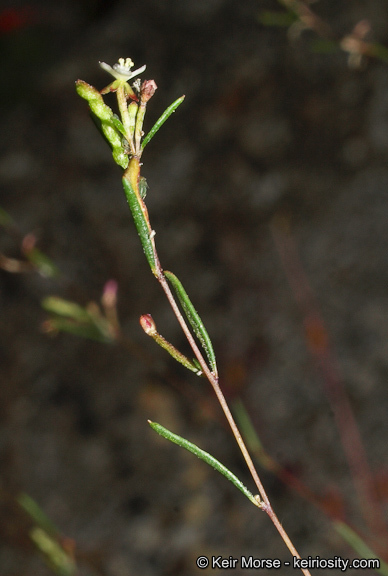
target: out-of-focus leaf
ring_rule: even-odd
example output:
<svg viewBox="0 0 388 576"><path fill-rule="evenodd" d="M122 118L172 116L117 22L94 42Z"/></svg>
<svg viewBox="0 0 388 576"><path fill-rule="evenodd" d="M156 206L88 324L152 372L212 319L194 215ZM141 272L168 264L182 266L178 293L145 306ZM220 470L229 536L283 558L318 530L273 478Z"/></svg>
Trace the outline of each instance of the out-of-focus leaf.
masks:
<svg viewBox="0 0 388 576"><path fill-rule="evenodd" d="M36 502L35 500L25 493L22 493L18 496L17 501L19 504L29 515L36 523L38 526L44 530L49 534L54 535L58 535L59 531L56 527Z"/></svg>
<svg viewBox="0 0 388 576"><path fill-rule="evenodd" d="M266 26L283 27L289 27L298 19L294 13L286 11L263 11L259 13L258 19L260 23Z"/></svg>
<svg viewBox="0 0 388 576"><path fill-rule="evenodd" d="M36 248L34 248L25 254L28 261L36 267L41 275L45 277L51 278L58 277L60 273L59 269L49 257Z"/></svg>
<svg viewBox="0 0 388 576"><path fill-rule="evenodd" d="M62 547L59 543L42 529L38 527L34 527L30 532L30 536L33 541L42 554L49 565L59 576L73 576L76 571L76 566L73 559Z"/></svg>

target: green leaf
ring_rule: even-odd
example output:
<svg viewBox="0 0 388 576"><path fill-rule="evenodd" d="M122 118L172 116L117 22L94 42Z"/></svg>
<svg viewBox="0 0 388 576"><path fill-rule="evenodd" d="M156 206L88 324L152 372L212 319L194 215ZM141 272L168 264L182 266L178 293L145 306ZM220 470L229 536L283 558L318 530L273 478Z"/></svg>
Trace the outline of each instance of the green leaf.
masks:
<svg viewBox="0 0 388 576"><path fill-rule="evenodd" d="M21 493L17 498L17 502L34 521L38 525L31 528L30 535L31 539L42 554L53 571L61 576L70 576L75 574L76 567L73 559L69 554L62 546L59 540L60 535L59 531L40 507L30 496L25 493Z"/></svg>
<svg viewBox="0 0 388 576"><path fill-rule="evenodd" d="M65 332L76 336L103 343L110 343L114 340L108 333L95 324L91 322L87 324L77 323L70 319L58 318L50 318L44 325L45 330L49 333Z"/></svg>
<svg viewBox="0 0 388 576"><path fill-rule="evenodd" d="M123 179L123 185L127 200L130 207L134 222L143 247L145 255L153 273L156 274L156 265L153 246L151 238L151 230L148 218L147 210L139 191L139 159L134 157L130 162L128 168L125 173Z"/></svg>
<svg viewBox="0 0 388 576"><path fill-rule="evenodd" d="M369 45L368 56L373 56L378 59L386 63L388 62L388 48L381 44L377 43L373 43Z"/></svg>
<svg viewBox="0 0 388 576"><path fill-rule="evenodd" d="M17 498L18 503L38 525L38 526L44 530L49 534L56 536L60 533L57 528L39 506L34 499L32 499L29 495L25 493L21 493Z"/></svg>
<svg viewBox="0 0 388 576"><path fill-rule="evenodd" d="M5 228L10 228L13 226L15 226L15 222L11 216L1 207L0 208L0 225Z"/></svg>
<svg viewBox="0 0 388 576"><path fill-rule="evenodd" d="M122 168L125 170L128 166L129 160L128 156L121 146L117 148L112 149L112 156L116 164L117 164Z"/></svg>
<svg viewBox="0 0 388 576"><path fill-rule="evenodd" d="M71 557L56 540L40 528L34 527L30 532L30 537L34 543L44 556L50 567L60 576L73 576L76 572L76 566L73 559Z"/></svg>
<svg viewBox="0 0 388 576"><path fill-rule="evenodd" d="M142 148L143 150L156 133L171 115L179 106L184 100L185 96L183 95L172 103L163 113L148 133L144 138L142 142Z"/></svg>
<svg viewBox="0 0 388 576"><path fill-rule="evenodd" d="M106 343L113 342L115 339L109 328L109 323L105 317L101 315L99 308L95 305L89 305L89 310L74 302L68 301L55 296L50 296L43 299L41 304L45 310L53 315L53 316L43 324L45 331L50 333L65 332L81 337Z"/></svg>
<svg viewBox="0 0 388 576"><path fill-rule="evenodd" d="M259 22L265 26L284 27L288 27L292 25L297 19L296 15L291 12L273 11L265 10L261 11L258 17Z"/></svg>
<svg viewBox="0 0 388 576"><path fill-rule="evenodd" d="M50 296L42 299L42 306L46 311L54 314L60 316L64 317L71 318L77 321L82 322L90 321L90 315L86 309L78 304L55 296Z"/></svg>
<svg viewBox="0 0 388 576"><path fill-rule="evenodd" d="M339 50L338 44L334 41L329 39L321 38L315 38L311 40L310 47L313 52L319 54L331 54Z"/></svg>
<svg viewBox="0 0 388 576"><path fill-rule="evenodd" d="M48 278L54 278L59 276L60 272L58 268L50 258L35 247L27 252L26 253L26 257L30 263L32 263L38 270L41 275Z"/></svg>
<svg viewBox="0 0 388 576"><path fill-rule="evenodd" d="M181 283L175 275L168 271L163 272L172 285L177 295L186 316L195 334L199 339L208 359L212 371L217 377L217 369L215 355L211 341L202 321L195 309Z"/></svg>
<svg viewBox="0 0 388 576"><path fill-rule="evenodd" d="M121 168L126 169L128 165L128 157L122 145L122 139L121 134L124 129L120 121L109 106L106 105L100 92L92 86L81 80L76 81L76 90L79 95L88 102L92 118L96 126L110 146L112 150L112 155L114 160Z"/></svg>
<svg viewBox="0 0 388 576"><path fill-rule="evenodd" d="M127 136L123 125L119 118L116 114L114 114L111 120L111 121L117 130L125 137Z"/></svg>
<svg viewBox="0 0 388 576"><path fill-rule="evenodd" d="M88 101L91 110L100 120L105 121L111 120L113 116L113 112L111 108L107 105L105 103L102 96L96 88L81 80L76 81L76 90L79 96L84 99Z"/></svg>
<svg viewBox="0 0 388 576"><path fill-rule="evenodd" d="M235 475L226 467L217 460L217 459L194 444L168 430L159 424L148 420L149 425L159 434L168 440L186 449L208 464L227 478L231 482L253 503L258 507L258 501L255 497Z"/></svg>
<svg viewBox="0 0 388 576"><path fill-rule="evenodd" d="M97 129L112 150L112 155L115 163L125 170L127 167L129 162L128 157L123 145L123 139L117 130L112 116L110 120L105 121L100 119L91 111L90 115Z"/></svg>

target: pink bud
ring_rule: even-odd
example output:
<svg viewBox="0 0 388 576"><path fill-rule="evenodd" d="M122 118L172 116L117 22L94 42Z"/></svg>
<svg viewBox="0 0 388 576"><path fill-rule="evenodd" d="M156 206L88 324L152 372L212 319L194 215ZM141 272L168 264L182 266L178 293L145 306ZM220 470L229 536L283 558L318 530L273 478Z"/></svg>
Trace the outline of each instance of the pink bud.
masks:
<svg viewBox="0 0 388 576"><path fill-rule="evenodd" d="M103 290L102 303L106 306L110 308L116 306L117 300L117 295L118 285L115 280L110 280L106 282Z"/></svg>
<svg viewBox="0 0 388 576"><path fill-rule="evenodd" d="M145 314L147 315L142 315L140 318L140 324L146 334L152 336L157 333L155 322L150 314Z"/></svg>
<svg viewBox="0 0 388 576"><path fill-rule="evenodd" d="M147 102L154 94L157 88L157 86L154 80L145 80L142 85L141 88L141 101L143 102Z"/></svg>

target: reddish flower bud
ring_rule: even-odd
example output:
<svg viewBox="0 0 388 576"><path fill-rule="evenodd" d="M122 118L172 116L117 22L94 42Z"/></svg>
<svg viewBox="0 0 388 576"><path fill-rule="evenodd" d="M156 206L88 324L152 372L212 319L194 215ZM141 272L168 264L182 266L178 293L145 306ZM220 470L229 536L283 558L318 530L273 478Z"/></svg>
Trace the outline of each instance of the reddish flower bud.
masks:
<svg viewBox="0 0 388 576"><path fill-rule="evenodd" d="M148 102L148 101L154 94L157 88L157 86L154 80L145 80L141 86L141 90L140 95L142 103L143 102Z"/></svg>
<svg viewBox="0 0 388 576"><path fill-rule="evenodd" d="M145 333L151 336L157 334L156 326L154 321L151 315L149 314L145 314L140 317L140 324L143 329Z"/></svg>
<svg viewBox="0 0 388 576"><path fill-rule="evenodd" d="M112 279L112 280L107 281L105 285L104 285L102 298L101 300L104 306L111 308L115 307L117 303L117 297L118 285L116 281Z"/></svg>

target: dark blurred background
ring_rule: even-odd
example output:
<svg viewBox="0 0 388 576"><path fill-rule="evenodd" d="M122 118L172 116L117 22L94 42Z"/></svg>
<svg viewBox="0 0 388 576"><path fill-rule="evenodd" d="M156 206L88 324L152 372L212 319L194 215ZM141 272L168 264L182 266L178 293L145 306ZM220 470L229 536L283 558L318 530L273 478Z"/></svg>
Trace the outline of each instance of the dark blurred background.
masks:
<svg viewBox="0 0 388 576"><path fill-rule="evenodd" d="M33 232L39 248L57 264L62 275L52 280L35 273L15 274L0 269L0 396L1 528L0 575L51 574L28 541L29 522L12 500L21 490L32 496L64 534L75 541L80 575L140 576L198 574L194 559L201 554L288 559L288 552L266 516L257 512L226 480L192 456L155 435L147 426L147 418L160 422L215 455L254 488L209 386L181 368L140 331L138 317L151 312L161 333L190 354L176 322L144 258L121 187L120 172L89 117L86 103L77 97L73 84L78 77L101 89L111 81L98 65L99 59L112 65L121 57L131 57L137 67L148 64L142 78L154 78L159 88L149 105L145 123L148 128L174 99L186 93L186 100L145 150L143 173L149 184L147 203L163 267L178 274L206 324L217 353L222 386L231 402L242 399L268 453L314 492L334 514L365 530L326 389L328 375L316 361L321 351L329 351L317 316L319 312L330 336L330 364L346 388L384 504L388 395L386 385L388 370L388 64L366 57L355 68L344 50L314 50L317 33L264 25L259 18L265 11L286 12L275 0L148 0L138 1L58 0L54 2L8 2L0 10L1 141L0 204L17 223L21 236ZM62 333L51 338L40 328L47 317L39 302L51 293L84 305L99 300L109 278L118 281L118 308L123 332L133 346L106 345ZM349 557L352 551L334 530L330 519L267 471L260 469L273 506L302 556ZM310 7L327 23L334 39L341 39L365 18L371 25L368 41L388 45L388 4L382 0L339 2L321 0ZM20 258L20 244L3 229L0 236L0 251L8 257Z"/></svg>

